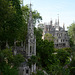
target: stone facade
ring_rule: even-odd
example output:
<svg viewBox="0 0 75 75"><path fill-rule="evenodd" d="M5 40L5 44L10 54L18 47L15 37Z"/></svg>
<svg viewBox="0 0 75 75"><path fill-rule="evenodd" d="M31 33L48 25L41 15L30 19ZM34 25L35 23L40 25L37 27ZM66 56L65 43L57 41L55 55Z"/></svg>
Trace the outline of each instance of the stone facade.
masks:
<svg viewBox="0 0 75 75"><path fill-rule="evenodd" d="M59 19L58 17L58 22L56 19L54 26L51 19L50 24L51 25L45 25L44 28L43 34L43 38L44 40L44 35L47 33L53 34L52 35L54 38L54 47L57 48L65 48L70 47L69 44L69 38L68 33L65 29L65 27L63 23L63 27L60 27L59 23Z"/></svg>
<svg viewBox="0 0 75 75"><path fill-rule="evenodd" d="M19 68L19 75L31 75L32 72L34 72L35 74L36 70L36 63L31 65L31 68L29 67L27 63L28 62L28 58L29 60L32 55L35 56L36 56L36 37L34 35L34 27L33 23L32 16L31 3L30 5L30 9L29 18L28 25L27 29L28 27L27 36L26 42L21 41L23 42L21 42L21 46L16 46L17 41L14 42L13 52L14 54L15 55L19 53L21 53L26 59L25 58L26 61L22 63L21 64Z"/></svg>

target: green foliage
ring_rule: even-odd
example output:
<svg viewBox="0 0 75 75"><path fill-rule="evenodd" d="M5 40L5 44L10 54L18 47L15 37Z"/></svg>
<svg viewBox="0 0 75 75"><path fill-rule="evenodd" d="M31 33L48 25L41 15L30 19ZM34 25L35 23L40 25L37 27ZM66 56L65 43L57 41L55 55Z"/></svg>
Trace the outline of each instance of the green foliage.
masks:
<svg viewBox="0 0 75 75"><path fill-rule="evenodd" d="M59 49L55 51L57 53L54 53L54 45L52 41L49 42L46 40L43 41L42 39L38 39L37 41L37 45L36 46L37 50L38 62L40 62L36 64L39 64L36 66L39 66L41 64L42 67L38 67L41 68L43 68L48 74L57 75L69 75L70 73L70 69L68 67L69 66L70 62L70 58L71 52L72 50L69 48ZM66 67L64 66L68 66Z"/></svg>
<svg viewBox="0 0 75 75"><path fill-rule="evenodd" d="M5 57L8 61L8 63L12 63L11 62L13 59L13 54L11 49L5 49L3 50L2 51L2 52L4 56L4 59Z"/></svg>
<svg viewBox="0 0 75 75"><path fill-rule="evenodd" d="M72 42L72 38L69 39L70 47L73 47L74 45L73 40Z"/></svg>
<svg viewBox="0 0 75 75"><path fill-rule="evenodd" d="M37 61L37 60L36 56L33 56L32 54L31 59L31 61L34 65Z"/></svg>
<svg viewBox="0 0 75 75"><path fill-rule="evenodd" d="M53 38L52 34L46 33L44 37L45 40L52 41L54 40L54 36Z"/></svg>
<svg viewBox="0 0 75 75"><path fill-rule="evenodd" d="M75 67L71 67L70 72L71 75L75 75Z"/></svg>
<svg viewBox="0 0 75 75"><path fill-rule="evenodd" d="M43 71L42 70L38 70L36 74L37 75L45 75Z"/></svg>
<svg viewBox="0 0 75 75"><path fill-rule="evenodd" d="M11 66L7 64L4 64L2 72L2 75L13 75L14 72L14 75L18 75L18 71L15 67L11 68Z"/></svg>
<svg viewBox="0 0 75 75"><path fill-rule="evenodd" d="M42 68L42 66L40 62L41 60L39 53L37 55L37 62L36 63L37 67Z"/></svg>
<svg viewBox="0 0 75 75"><path fill-rule="evenodd" d="M10 45L14 43L11 43L15 40L14 39L18 40L19 38L20 32L22 29L21 28L24 24L24 22L21 9L20 5L19 0L10 0L12 1L8 0L1 0L0 3L0 12L1 10L0 15L0 37L1 45L5 46L5 41L7 41L11 44Z"/></svg>
<svg viewBox="0 0 75 75"><path fill-rule="evenodd" d="M37 72L35 74L33 71L32 75L47 75L45 74L44 73L42 70L37 70Z"/></svg>
<svg viewBox="0 0 75 75"><path fill-rule="evenodd" d="M20 3L20 1L18 0L10 0L12 1L8 0L1 0L0 3L0 12L1 10L0 15L0 39L1 43L0 41L1 47L2 48L4 49L5 47L4 48L5 44L5 43L7 40L10 46L14 44L13 43L14 40L25 41L27 33L27 27L29 16L30 7L28 5L24 6L21 8ZM32 10L32 15L34 25L38 20L39 22L42 18L39 13L35 10L33 12Z"/></svg>
<svg viewBox="0 0 75 75"><path fill-rule="evenodd" d="M69 67L70 69L70 73L71 75L75 75L75 23L72 23L71 26L68 27L68 31L70 38L70 44L72 52L71 53L71 62Z"/></svg>
<svg viewBox="0 0 75 75"><path fill-rule="evenodd" d="M60 63L62 66L66 65L66 61L68 60L69 62L70 58L69 60L70 54L68 52L63 49L59 49L57 52L57 57L60 61Z"/></svg>
<svg viewBox="0 0 75 75"><path fill-rule="evenodd" d="M22 10L24 18L27 24L28 24L29 15L30 11L30 7L27 5L26 5L22 7ZM38 21L39 23L41 19L42 21L42 16L41 18L40 13L39 14L37 10L33 10L32 13L33 24L35 25Z"/></svg>
<svg viewBox="0 0 75 75"><path fill-rule="evenodd" d="M29 18L30 8L28 5L24 5L26 6L22 6L22 11L24 20L23 18L24 23L23 21L24 24L21 28L21 32L19 32L23 35L20 35L20 39L23 40L27 39L26 38L27 32L27 27ZM38 10L32 10L32 14L33 24L34 26L39 20L39 23L41 19L42 21L42 18L38 12L36 11Z"/></svg>
<svg viewBox="0 0 75 75"><path fill-rule="evenodd" d="M37 10L35 10L32 12L33 16L33 22L34 24L38 22L40 22L41 19L42 21L42 16L41 18L40 13L39 14Z"/></svg>
<svg viewBox="0 0 75 75"><path fill-rule="evenodd" d="M44 24L40 23L38 24L38 28L41 28L43 32L44 28Z"/></svg>
<svg viewBox="0 0 75 75"><path fill-rule="evenodd" d="M18 65L19 67L21 63L25 61L25 58L22 56L24 55L18 54L16 56L15 55L13 60L14 66L18 67Z"/></svg>
<svg viewBox="0 0 75 75"><path fill-rule="evenodd" d="M75 23L72 23L71 26L68 27L68 32L71 39L74 44L75 44Z"/></svg>
<svg viewBox="0 0 75 75"><path fill-rule="evenodd" d="M71 75L75 75L75 57L73 57L71 62L70 65L70 73Z"/></svg>
<svg viewBox="0 0 75 75"><path fill-rule="evenodd" d="M37 42L39 38L40 40L42 38L42 34L43 32L41 28L34 28L34 33L36 37Z"/></svg>
<svg viewBox="0 0 75 75"><path fill-rule="evenodd" d="M1 51L0 52L0 70L3 74L4 75L13 75L13 73L14 71L14 75L18 75L18 73L17 66L18 68L20 64L24 61L26 60L24 60L25 58L20 54L14 56L11 50L12 49L6 49Z"/></svg>
<svg viewBox="0 0 75 75"><path fill-rule="evenodd" d="M31 65L37 63L37 57L32 55L30 59L28 59L28 64L31 69Z"/></svg>
<svg viewBox="0 0 75 75"><path fill-rule="evenodd" d="M56 64L51 64L53 65L49 66L49 73L53 75L56 75L54 74L59 75L60 75L61 71L62 71L62 67L58 64L54 63Z"/></svg>
<svg viewBox="0 0 75 75"><path fill-rule="evenodd" d="M72 53L72 49L70 48L63 48L63 50L64 50L71 54Z"/></svg>
<svg viewBox="0 0 75 75"><path fill-rule="evenodd" d="M36 50L37 48L37 55L38 53L40 57L40 61L38 59L38 63L39 61L44 69L48 70L47 66L53 62L53 61L52 57L53 58L52 54L54 51L54 46L53 42L49 42L46 40L42 41L44 40L41 39L37 41Z"/></svg>

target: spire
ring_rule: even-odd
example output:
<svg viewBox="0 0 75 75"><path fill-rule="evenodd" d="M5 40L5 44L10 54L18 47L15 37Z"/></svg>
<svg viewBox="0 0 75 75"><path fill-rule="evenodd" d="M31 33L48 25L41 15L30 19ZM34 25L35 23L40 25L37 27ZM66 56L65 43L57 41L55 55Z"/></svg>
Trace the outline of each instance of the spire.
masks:
<svg viewBox="0 0 75 75"><path fill-rule="evenodd" d="M52 25L52 19L51 17L50 25Z"/></svg>
<svg viewBox="0 0 75 75"><path fill-rule="evenodd" d="M30 10L31 12L31 7L32 5L30 1L30 3Z"/></svg>
<svg viewBox="0 0 75 75"><path fill-rule="evenodd" d="M22 7L23 5L23 0L22 1Z"/></svg>
<svg viewBox="0 0 75 75"><path fill-rule="evenodd" d="M30 12L32 10L31 7L32 5L31 0L30 1Z"/></svg>
<svg viewBox="0 0 75 75"><path fill-rule="evenodd" d="M63 22L63 30L65 30L65 24Z"/></svg>
<svg viewBox="0 0 75 75"><path fill-rule="evenodd" d="M29 16L28 27L28 35L29 33L28 38L30 34L30 33L33 34L34 34L34 30L32 29L34 29L32 16L32 11L31 6L32 4L30 2L30 9ZM31 31L31 32L30 32L30 31Z"/></svg>
<svg viewBox="0 0 75 75"><path fill-rule="evenodd" d="M55 26L57 26L57 19L55 19Z"/></svg>
<svg viewBox="0 0 75 75"><path fill-rule="evenodd" d="M30 11L29 16L29 20L32 24L31 20L32 22L32 8L31 7L32 5L30 1Z"/></svg>
<svg viewBox="0 0 75 75"><path fill-rule="evenodd" d="M58 26L59 24L59 13L58 15Z"/></svg>

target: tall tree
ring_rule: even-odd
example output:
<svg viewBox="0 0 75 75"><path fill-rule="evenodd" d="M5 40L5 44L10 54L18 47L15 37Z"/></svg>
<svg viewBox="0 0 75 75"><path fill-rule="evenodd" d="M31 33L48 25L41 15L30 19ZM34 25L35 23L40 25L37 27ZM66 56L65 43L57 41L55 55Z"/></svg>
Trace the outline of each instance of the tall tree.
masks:
<svg viewBox="0 0 75 75"><path fill-rule="evenodd" d="M70 37L74 44L75 44L75 23L72 23L71 26L68 27L68 32Z"/></svg>
<svg viewBox="0 0 75 75"><path fill-rule="evenodd" d="M0 41L4 41L8 40L10 42L14 41L14 39L18 39L20 33L20 29L23 25L23 18L20 4L19 0L1 0L0 3L0 12L1 10L0 15L0 30L1 28L0 35Z"/></svg>
<svg viewBox="0 0 75 75"><path fill-rule="evenodd" d="M36 40L38 41L38 39L42 39L42 34L43 32L41 28L34 28L34 32L36 36Z"/></svg>
<svg viewBox="0 0 75 75"><path fill-rule="evenodd" d="M42 66L42 67L46 69L47 71L48 67L47 67L50 63L51 65L53 61L52 57L53 58L52 54L54 51L54 45L52 41L50 42L49 42L46 40L42 41L44 40L41 39L37 41L36 50L37 48L37 56L39 53L40 59L39 63L40 62Z"/></svg>
<svg viewBox="0 0 75 75"><path fill-rule="evenodd" d="M66 62L69 61L70 61L70 53L68 52L64 49L58 49L57 54L58 55L56 55L60 62L61 66L67 65Z"/></svg>

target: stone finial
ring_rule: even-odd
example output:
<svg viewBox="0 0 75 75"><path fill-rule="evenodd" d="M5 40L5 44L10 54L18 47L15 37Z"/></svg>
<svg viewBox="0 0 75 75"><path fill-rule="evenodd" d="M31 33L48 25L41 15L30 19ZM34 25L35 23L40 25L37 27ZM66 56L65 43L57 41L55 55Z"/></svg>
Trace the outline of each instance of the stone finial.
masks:
<svg viewBox="0 0 75 75"><path fill-rule="evenodd" d="M59 13L58 15L58 26L59 24Z"/></svg>
<svg viewBox="0 0 75 75"><path fill-rule="evenodd" d="M65 30L65 24L63 22L63 30Z"/></svg>
<svg viewBox="0 0 75 75"><path fill-rule="evenodd" d="M50 25L52 25L52 19L51 17Z"/></svg>

